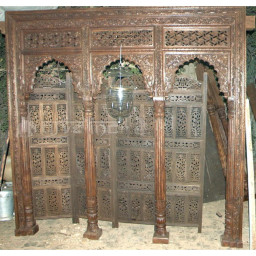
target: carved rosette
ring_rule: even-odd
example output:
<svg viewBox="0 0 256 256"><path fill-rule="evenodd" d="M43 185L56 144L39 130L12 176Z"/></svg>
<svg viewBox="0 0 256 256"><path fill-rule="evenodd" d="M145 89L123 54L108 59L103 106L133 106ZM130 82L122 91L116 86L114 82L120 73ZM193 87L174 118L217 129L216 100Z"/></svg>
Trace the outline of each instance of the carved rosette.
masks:
<svg viewBox="0 0 256 256"><path fill-rule="evenodd" d="M194 54L181 52L173 54L171 53L166 53L164 58L165 66L165 77L164 82L165 86L164 90L167 95L174 82L175 77L175 73L179 68L182 65L186 62L197 59L201 60L209 64L209 65L213 65L215 70L217 71L218 81L220 85L220 91L227 95L228 91L228 85L230 82L230 58L229 54L225 52L219 53L202 53Z"/></svg>
<svg viewBox="0 0 256 256"><path fill-rule="evenodd" d="M101 92L101 87L103 76L103 72L106 68L109 65L119 59L120 59L120 55L118 54L109 54L107 55L96 55L92 56L92 65L91 63L92 76L91 81L92 79L92 92L94 96L95 96ZM148 92L152 94L153 92L154 76L153 67L153 63L154 59L153 54L150 54L145 53L141 54L123 54L122 57L127 61L132 62L139 66L139 67L142 72L146 88Z"/></svg>

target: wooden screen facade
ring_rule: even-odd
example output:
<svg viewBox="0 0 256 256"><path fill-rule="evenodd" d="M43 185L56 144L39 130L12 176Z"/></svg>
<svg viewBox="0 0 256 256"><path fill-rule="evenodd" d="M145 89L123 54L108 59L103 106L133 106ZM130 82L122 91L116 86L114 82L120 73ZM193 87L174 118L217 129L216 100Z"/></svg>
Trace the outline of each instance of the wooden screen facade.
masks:
<svg viewBox="0 0 256 256"><path fill-rule="evenodd" d="M142 72L146 90L153 99L153 113L154 147L146 153L154 156L154 163L150 162L148 166L154 165L154 216L155 229L152 242L159 243L168 243L168 233L166 229L169 214L175 210L168 211L169 200L169 188L173 189L168 172L168 159L172 157L177 169L181 170L185 159L189 162L184 169L195 168L197 165L199 152L184 154L185 150L179 151L165 149L165 145L168 141L168 130L165 126L166 117L173 111L176 121L182 123L182 116L187 115L191 121L186 132L180 131L187 140L199 132L191 128L198 123L198 116L204 112L196 105L180 105L167 100L175 95L175 73L185 62L199 59L213 66L217 73L221 91L227 99L228 113L227 187L226 200L225 230L221 241L223 246L242 247L243 186L244 172L244 121L245 73L245 7L128 7L126 8L99 8L84 10L63 10L28 12L10 12L6 14L9 112L11 148L14 183L14 195L16 218L16 235L26 235L33 234L39 230L34 217L32 186L36 178L30 176L33 168L33 157L30 152L30 138L28 132L28 124L31 102L30 95L36 92L35 73L45 63L54 60L67 66L71 74L73 88L84 108L84 127L83 134L84 140L76 139L85 145L74 144L84 156L85 185L79 185L82 179L74 181L75 186L86 191L86 204L88 224L84 237L97 240L102 232L97 223L97 212L101 212L102 201L109 206L106 192L102 191L98 172L96 176L95 155L98 142L94 143L93 117L95 110L95 98L100 94L104 68L119 59L119 46L123 45L123 58L139 66ZM54 152L56 161L69 155L65 147L50 144L40 147L44 158L49 155L48 163ZM72 187L59 185L57 193L43 188L49 198L58 197L68 202L69 189L72 197ZM47 104L52 106L55 113L62 110L57 108L65 105L64 101L48 103L42 102L38 105L42 115ZM124 184L117 182L114 189L120 192L115 201L125 201L120 197L124 192ZM193 203L180 203L178 207L196 208L198 198L193 198ZM121 158L125 149L121 149L122 145L116 143L117 156ZM134 158L136 163L136 149L130 149L129 158ZM135 209L138 202L137 198L129 196L128 201L134 202ZM117 221L120 211L114 211L117 216L107 217ZM108 151L107 146L101 149L102 154ZM177 175L185 183L188 178ZM63 169L58 168L55 173L61 173ZM134 213L129 213L129 218L134 218ZM65 207L60 209L64 217ZM127 218L119 216L119 221ZM175 130L172 136L178 136ZM139 166L130 166L136 170ZM97 195L96 183L98 187L98 202ZM192 220L197 215L191 214ZM146 165L146 159L141 165ZM197 179L195 174L191 179ZM81 192L80 199L84 200ZM132 114L136 118L136 111ZM181 189L177 185L174 189ZM73 209L77 214L79 210ZM77 161L77 157L71 159ZM57 206L53 204L49 208ZM114 208L114 204L109 204Z"/></svg>
<svg viewBox="0 0 256 256"><path fill-rule="evenodd" d="M140 83L139 88L134 93L134 100L132 113L127 117L123 123L118 125L116 121L109 116L106 104L105 89L97 99L95 107L95 134L96 168L98 189L99 219L112 221L114 227L118 227L118 222L142 223L153 224L155 219L154 174L154 111L153 100ZM200 232L202 223L202 201L205 146L205 126L207 86L207 77L205 83L182 76L176 76L173 93L169 94L166 100L165 115L165 167L167 179L167 201L166 208L168 225L197 226Z"/></svg>

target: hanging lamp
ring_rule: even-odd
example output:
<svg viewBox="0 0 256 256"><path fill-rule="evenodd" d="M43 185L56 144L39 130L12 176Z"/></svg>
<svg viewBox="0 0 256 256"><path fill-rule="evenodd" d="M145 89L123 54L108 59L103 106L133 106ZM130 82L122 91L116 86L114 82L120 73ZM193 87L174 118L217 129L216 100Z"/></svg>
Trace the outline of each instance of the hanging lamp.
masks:
<svg viewBox="0 0 256 256"><path fill-rule="evenodd" d="M133 83L129 78L134 75L130 67L124 62L122 62L122 46L120 46L120 58L119 65L112 68L108 71L106 75L108 78L108 87L106 93L106 102L108 111L111 117L115 118L119 124L123 123L124 118L128 117L132 110L133 106L133 91L135 87ZM123 81L129 79L129 82L124 85Z"/></svg>

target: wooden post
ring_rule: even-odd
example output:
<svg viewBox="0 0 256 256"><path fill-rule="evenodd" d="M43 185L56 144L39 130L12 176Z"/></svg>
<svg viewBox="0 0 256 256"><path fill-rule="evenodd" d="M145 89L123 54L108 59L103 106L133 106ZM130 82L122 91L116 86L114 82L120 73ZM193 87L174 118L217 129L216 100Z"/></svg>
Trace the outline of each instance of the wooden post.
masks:
<svg viewBox="0 0 256 256"><path fill-rule="evenodd" d="M23 225L19 226L20 227L14 231L16 236L34 235L39 230L39 226L36 223L34 216L33 208L32 193L31 173L30 168L30 158L28 140L28 122L26 118L27 114L23 110L22 112L21 119L20 140L21 155L20 156L21 169L22 179L22 195L24 207L24 220Z"/></svg>
<svg viewBox="0 0 256 256"><path fill-rule="evenodd" d="M169 234L166 230L166 185L165 162L165 147L164 124L164 113L165 103L163 98L159 100L155 98L162 98L160 97L155 97L154 99L155 133L155 191L156 213L156 217L155 230L153 238L153 243L158 243L169 244Z"/></svg>
<svg viewBox="0 0 256 256"><path fill-rule="evenodd" d="M93 110L93 102L85 102L85 122L84 139L85 161L85 178L86 188L87 216L88 220L87 229L82 237L94 240L98 240L102 234L102 230L98 227L97 204L96 178L95 157L94 157L93 134L93 126L92 122Z"/></svg>
<svg viewBox="0 0 256 256"><path fill-rule="evenodd" d="M253 163L252 144L251 129L250 110L249 105L249 101L247 98L246 103L246 139L247 159L247 167L248 177L249 205L249 233L250 249L252 250L256 250L256 239L255 220L255 188L254 181L255 183L254 176L254 168Z"/></svg>

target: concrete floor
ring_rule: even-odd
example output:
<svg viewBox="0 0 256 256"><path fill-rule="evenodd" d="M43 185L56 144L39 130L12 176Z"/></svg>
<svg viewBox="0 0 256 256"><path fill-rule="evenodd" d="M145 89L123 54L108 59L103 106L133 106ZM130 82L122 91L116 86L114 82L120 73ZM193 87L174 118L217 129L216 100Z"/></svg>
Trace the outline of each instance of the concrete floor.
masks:
<svg viewBox="0 0 256 256"><path fill-rule="evenodd" d="M90 250L157 250L161 249L166 250L226 250L231 248L221 247L220 241L220 237L223 233L224 229L225 213L225 200L221 200L203 204L203 216L202 233L198 233L196 227L176 227L168 226L167 229L170 234L169 244L165 245L161 244L152 244L153 225L141 225L120 223L119 229L113 229L111 222L99 221L99 225L103 230L103 235L98 241L94 241L83 238L83 234L86 228L87 219L80 219L80 224L72 224L71 219L41 220L37 221L40 230L35 236L15 237L14 234L15 225L14 220L2 222L0 222L0 249L9 250ZM248 202L244 202L243 242L244 244L244 249L231 249L241 251L249 249L248 206ZM219 212L222 216L217 216L216 212Z"/></svg>

